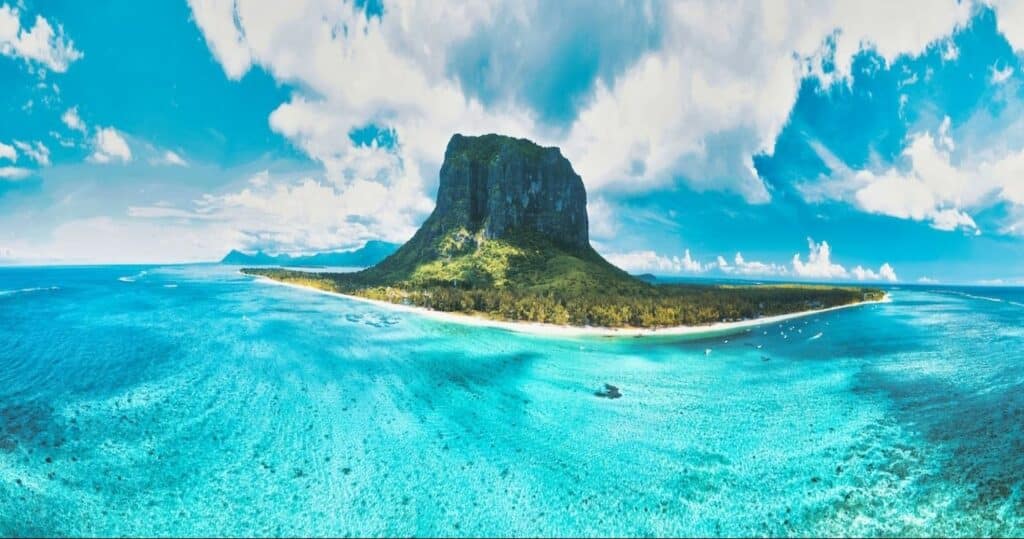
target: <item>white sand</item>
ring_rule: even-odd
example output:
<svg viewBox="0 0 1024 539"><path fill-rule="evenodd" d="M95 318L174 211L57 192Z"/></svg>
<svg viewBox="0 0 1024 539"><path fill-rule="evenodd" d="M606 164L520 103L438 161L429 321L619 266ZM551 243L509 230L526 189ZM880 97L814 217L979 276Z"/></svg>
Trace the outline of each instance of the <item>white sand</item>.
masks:
<svg viewBox="0 0 1024 539"><path fill-rule="evenodd" d="M466 314L443 312L416 306L398 304L328 291L302 285L283 282L257 275L258 282L289 287L376 305L383 308L416 314L447 322L483 327L497 328L515 332L558 337L574 337L587 336L610 337L667 336L693 336L716 335L736 332L744 329L841 309L879 303L886 303L892 301L888 294L882 299L820 309L803 311L753 319L696 326L677 326L661 328L622 328L566 326L546 323L501 321Z"/></svg>

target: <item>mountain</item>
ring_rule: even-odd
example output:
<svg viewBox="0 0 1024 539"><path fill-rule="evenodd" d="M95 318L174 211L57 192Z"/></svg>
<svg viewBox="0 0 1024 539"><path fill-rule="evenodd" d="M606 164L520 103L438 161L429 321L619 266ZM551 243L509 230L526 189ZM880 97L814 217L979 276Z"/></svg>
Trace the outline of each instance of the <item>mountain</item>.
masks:
<svg viewBox="0 0 1024 539"><path fill-rule="evenodd" d="M582 180L558 148L544 148L528 140L492 134L476 137L455 134L448 144L440 174L436 207L415 235L393 254L360 276L370 283L392 284L401 282L414 287L444 286L469 289L528 289L535 292L553 289L563 292L599 286L612 292L634 291L648 286L607 262L590 246L585 190Z"/></svg>
<svg viewBox="0 0 1024 539"><path fill-rule="evenodd" d="M794 285L769 286L661 284L647 276L637 278L610 264L589 245L586 192L582 180L558 148L544 148L530 141L492 134L472 138L456 134L449 141L440 173L436 207L412 238L375 266L354 273L314 273L273 269L242 269L246 273L366 298L502 319L578 325L652 327L704 324L848 304L882 297L882 290Z"/></svg>
<svg viewBox="0 0 1024 539"><path fill-rule="evenodd" d="M247 254L233 249L221 260L220 264L241 265L268 265L301 267L305 266L366 267L376 264L396 251L399 245L392 243L376 240L370 240L363 247L353 250L322 253L292 257L286 254L270 255L261 251L251 254Z"/></svg>

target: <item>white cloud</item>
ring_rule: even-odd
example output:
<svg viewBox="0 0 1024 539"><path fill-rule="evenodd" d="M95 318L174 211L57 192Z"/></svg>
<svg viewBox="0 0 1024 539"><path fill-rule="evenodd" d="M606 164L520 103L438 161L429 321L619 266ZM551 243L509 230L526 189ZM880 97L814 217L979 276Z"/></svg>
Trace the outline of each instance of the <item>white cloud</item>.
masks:
<svg viewBox="0 0 1024 539"><path fill-rule="evenodd" d="M26 142L15 140L13 143L21 152L29 157L41 166L50 166L50 151L43 143L38 141L32 142Z"/></svg>
<svg viewBox="0 0 1024 539"><path fill-rule="evenodd" d="M0 180L11 181L17 181L26 178L31 172L31 170L20 167L4 166L0 166Z"/></svg>
<svg viewBox="0 0 1024 539"><path fill-rule="evenodd" d="M945 44L942 51L942 59L947 62L954 61L959 58L960 51L954 42L950 38Z"/></svg>
<svg viewBox="0 0 1024 539"><path fill-rule="evenodd" d="M696 261L692 258L689 249L684 250L684 257L679 262L682 271L695 273L699 273L707 270L707 266Z"/></svg>
<svg viewBox="0 0 1024 539"><path fill-rule="evenodd" d="M807 263L803 262L799 254L794 254L792 261L793 271L797 276L818 279L831 279L846 278L849 274L844 267L831 261L831 248L827 242L815 243L813 239L808 238L809 251Z"/></svg>
<svg viewBox="0 0 1024 539"><path fill-rule="evenodd" d="M242 31L239 27L235 14L235 0L189 0L195 22L205 35L207 44L222 66L228 77L234 80L240 79L250 68L252 59Z"/></svg>
<svg viewBox="0 0 1024 539"><path fill-rule="evenodd" d="M94 263L99 260L105 263L166 263L212 261L224 255L223 245L234 245L238 238L230 229L222 227L195 227L189 224L171 221L149 222L139 219L108 217L104 216L69 220L57 226L44 242L15 242L10 247L17 255L19 263L45 263L57 261L64 263Z"/></svg>
<svg viewBox="0 0 1024 539"><path fill-rule="evenodd" d="M865 268L859 265L853 268L851 271L855 279L862 281L869 280L874 281L883 280L891 282L897 282L898 278L892 266L886 263L881 266L877 272L869 268Z"/></svg>
<svg viewBox="0 0 1024 539"><path fill-rule="evenodd" d="M608 260L617 266L631 272L693 273L702 273L710 269L711 264L703 264L693 259L689 249L685 249L683 256L664 256L650 250L633 251L622 253L613 253L605 255Z"/></svg>
<svg viewBox="0 0 1024 539"><path fill-rule="evenodd" d="M62 122L71 129L85 133L87 129L85 124L81 119L78 113L77 106L68 109L61 117Z"/></svg>
<svg viewBox="0 0 1024 539"><path fill-rule="evenodd" d="M878 273L880 278L891 282L895 282L899 280L897 276L893 267L888 263L884 263L880 268Z"/></svg>
<svg viewBox="0 0 1024 539"><path fill-rule="evenodd" d="M101 127L96 129L96 133L93 139L93 147L94 151L88 159L94 162L104 164L118 160L122 162L128 162L132 160L132 154L128 143L118 131L112 127Z"/></svg>
<svg viewBox="0 0 1024 539"><path fill-rule="evenodd" d="M662 255L650 250L642 250L620 253L612 253L604 255L610 262L628 271L635 272L647 271L669 273L703 273L714 270L732 276L756 276L775 277L790 276L818 280L840 280L852 278L863 281L882 281L897 282L898 278L894 269L889 263L882 264L878 270L867 269L859 265L848 272L843 266L832 261L832 253L830 245L826 242L817 243L808 237L809 252L806 263L802 260L800 254L794 254L791 267L782 264L747 260L739 251L735 254L731 262L719 254L713 262L702 263L692 258L689 250L685 251L683 257Z"/></svg>
<svg viewBox="0 0 1024 539"><path fill-rule="evenodd" d="M1002 33L1013 48L1018 51L1024 50L1024 4L1016 0L983 0L988 4L993 7L996 12L996 22L998 31Z"/></svg>
<svg viewBox="0 0 1024 539"><path fill-rule="evenodd" d="M38 63L56 72L65 72L71 63L81 58L83 54L74 48L73 41L66 38L62 27L58 25L56 29L42 16L37 15L31 28L21 26L19 10L4 3L0 8L0 54Z"/></svg>
<svg viewBox="0 0 1024 539"><path fill-rule="evenodd" d="M590 237L593 238L605 239L614 237L618 228L615 216L615 211L611 204L603 197L589 196L587 203L587 211Z"/></svg>
<svg viewBox="0 0 1024 539"><path fill-rule="evenodd" d="M274 177L267 171L261 171L248 178L240 189L217 194L205 194L186 209L167 205L131 206L127 216L141 220L156 219L175 222L192 222L196 227L215 231L214 236L232 239L227 246L246 249L262 249L277 252L310 252L355 247L370 239L405 241L412 235L418 223L411 215L385 211L393 204L428 211L432 203L415 190L410 190L399 183L386 188L383 184L356 178L342 186L308 177Z"/></svg>
<svg viewBox="0 0 1024 539"><path fill-rule="evenodd" d="M1014 67L1007 65L1001 69L996 66L992 66L990 69L990 83L997 85L1005 83L1014 73Z"/></svg>
<svg viewBox="0 0 1024 539"><path fill-rule="evenodd" d="M385 16L368 18L352 5L329 0L309 0L270 7L260 0L190 0L195 22L229 78L239 79L254 65L302 89L270 115L270 126L324 165L328 180L342 187L355 176L385 187L430 192L447 139L455 132L470 134L499 132L561 146L592 192L643 190L682 179L698 190L727 190L754 202L766 202L771 196L752 166L752 155L773 151L774 141L789 116L802 75L815 72L830 81L846 80L853 55L869 45L888 61L903 53L918 54L930 43L949 34L970 17L971 5L952 2L942 10L929 1L880 3L867 10L855 3L786 2L727 5L715 2L690 2L643 8L651 26L659 25L660 50L644 54L617 76L600 76L591 95L582 97L579 115L564 131L540 124L535 113L514 97L524 92L508 92L512 97L483 105L452 75L453 54L472 36L489 32L530 42L530 32L552 32L550 28L522 22L541 9L536 3L505 3L481 0L461 4L389 2ZM347 135L352 129L371 123L394 128L399 145L392 151L354 147ZM534 83L527 77L517 77L523 54L491 54L485 74L525 86ZM823 73L825 38L833 39L836 73ZM405 215L415 208L392 205L384 211Z"/></svg>
<svg viewBox="0 0 1024 539"><path fill-rule="evenodd" d="M938 282L937 280L926 276L921 276L917 281L918 283L925 284L937 284Z"/></svg>
<svg viewBox="0 0 1024 539"><path fill-rule="evenodd" d="M812 238L808 238L809 253L807 258L807 262L803 262L799 253L794 255L792 259L792 266L794 275L805 278L813 279L834 280L848 279L852 276L856 280L881 280L896 282L898 278L893 267L889 263L885 263L876 271L857 265L852 271L848 271L841 265L832 261L832 250L827 241L816 243Z"/></svg>
<svg viewBox="0 0 1024 539"><path fill-rule="evenodd" d="M5 159L14 162L17 160L17 151L13 146L2 143L0 143L0 159Z"/></svg>
<svg viewBox="0 0 1024 539"><path fill-rule="evenodd" d="M269 184L270 180L270 175L269 170L263 170L253 175L248 179L248 183L253 186L261 188L265 187Z"/></svg>
<svg viewBox="0 0 1024 539"><path fill-rule="evenodd" d="M960 230L977 234L982 232L971 214L1002 203L1009 207L1010 218L1024 212L1024 167L1024 148L1008 149L998 141L976 144L981 149L959 148L954 144L950 120L947 116L934 135L926 131L912 134L902 154L905 164L877 170L852 170L819 144L811 145L832 171L831 177L797 186L806 200L814 202L826 199L845 200L865 211L905 219L928 222L934 228L947 231ZM1000 228L999 233L1014 234L1014 225L1010 223Z"/></svg>
<svg viewBox="0 0 1024 539"><path fill-rule="evenodd" d="M889 63L899 54L920 54L932 41L947 35L970 18L970 6L962 2L941 10L926 2L877 3L869 9L855 3L788 2L746 3L739 7L722 3L673 3L668 15L664 50L647 55L610 86L599 83L596 94L575 123L564 147L591 187L646 188L682 175L697 189L726 189L740 194L753 203L768 201L770 194L752 167L752 154L770 153L794 103L800 76L815 73L828 84L848 78L852 57L868 43ZM827 36L835 41L834 53L827 59L822 44ZM827 75L820 66L833 63L836 71Z"/></svg>
<svg viewBox="0 0 1024 539"><path fill-rule="evenodd" d="M789 270L784 266L772 263L767 263L756 261L747 261L738 251L733 258L733 264L729 264L723 256L718 256L716 264L717 268L724 273L748 276L780 276L788 274Z"/></svg>
<svg viewBox="0 0 1024 539"><path fill-rule="evenodd" d="M130 206L126 214L130 217L153 219L165 219L169 218L189 220L216 220L221 218L217 215L181 209L172 207L155 205L151 206Z"/></svg>
<svg viewBox="0 0 1024 539"><path fill-rule="evenodd" d="M165 165L187 167L188 163L178 154L170 150L166 150L158 156L150 160L150 163L156 165Z"/></svg>

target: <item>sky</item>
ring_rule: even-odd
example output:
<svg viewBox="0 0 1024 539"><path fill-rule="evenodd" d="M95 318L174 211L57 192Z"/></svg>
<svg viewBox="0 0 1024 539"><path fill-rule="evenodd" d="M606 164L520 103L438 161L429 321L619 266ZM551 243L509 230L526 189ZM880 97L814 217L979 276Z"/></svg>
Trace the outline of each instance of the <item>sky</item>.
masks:
<svg viewBox="0 0 1024 539"><path fill-rule="evenodd" d="M406 241L432 210L444 148L452 134L503 133L560 148L587 185L592 244L607 258L630 271L710 277L916 283L1024 284L1024 2L912 0L898 2L766 0L761 2L517 1L473 0L455 3L358 0L105 2L0 0L0 264L164 263L217 260L229 250L305 253L354 248L371 239Z"/></svg>

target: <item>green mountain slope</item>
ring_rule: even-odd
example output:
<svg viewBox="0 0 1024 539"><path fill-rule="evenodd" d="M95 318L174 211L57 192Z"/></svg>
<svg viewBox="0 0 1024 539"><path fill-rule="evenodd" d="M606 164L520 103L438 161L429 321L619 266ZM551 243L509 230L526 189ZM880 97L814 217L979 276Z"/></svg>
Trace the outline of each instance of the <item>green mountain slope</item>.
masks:
<svg viewBox="0 0 1024 539"><path fill-rule="evenodd" d="M656 285L629 275L602 258L590 245L583 182L557 148L543 148L527 140L493 135L470 137L455 135L447 147L434 211L410 240L376 266L354 273L315 274L267 269L245 269L247 273L347 294L447 311L458 311L502 319L579 325L652 327L699 324L772 315L881 298L882 291L855 287L802 286L729 286Z"/></svg>

